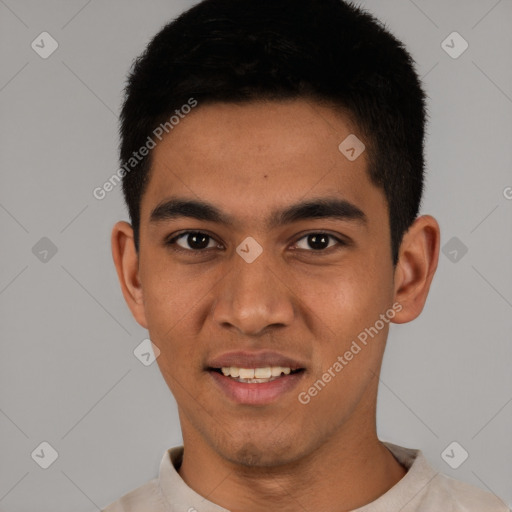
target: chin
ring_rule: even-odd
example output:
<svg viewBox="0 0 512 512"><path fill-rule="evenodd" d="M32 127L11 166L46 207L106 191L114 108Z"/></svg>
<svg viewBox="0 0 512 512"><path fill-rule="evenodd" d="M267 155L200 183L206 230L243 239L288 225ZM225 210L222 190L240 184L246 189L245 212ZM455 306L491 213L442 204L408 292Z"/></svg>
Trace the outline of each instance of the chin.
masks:
<svg viewBox="0 0 512 512"><path fill-rule="evenodd" d="M248 467L269 467L282 465L289 462L288 457L285 458L284 454L269 453L267 449L261 447L250 443L246 443L232 454L232 459L231 461L237 464Z"/></svg>
<svg viewBox="0 0 512 512"><path fill-rule="evenodd" d="M301 456L301 453L296 453L297 447L301 443L294 443L290 442L291 436L286 440L252 439L253 440L243 439L231 440L228 446L220 447L219 454L231 462L242 466L251 467L271 467L284 465L294 461Z"/></svg>

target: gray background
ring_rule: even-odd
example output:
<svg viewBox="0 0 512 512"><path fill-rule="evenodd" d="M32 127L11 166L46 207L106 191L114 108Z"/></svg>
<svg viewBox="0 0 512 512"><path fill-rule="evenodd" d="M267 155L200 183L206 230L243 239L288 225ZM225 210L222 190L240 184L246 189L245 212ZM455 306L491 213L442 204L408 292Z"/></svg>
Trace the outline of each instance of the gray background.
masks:
<svg viewBox="0 0 512 512"><path fill-rule="evenodd" d="M117 170L117 119L125 77L132 60L164 23L193 3L181 0L125 1L76 0L70 1L0 0L0 212L1 236L0 295L2 353L0 360L0 511L95 511L156 476L163 451L182 442L174 401L155 363L146 367L132 353L147 334L130 316L122 297L111 258L110 233L115 220L126 219L119 186L100 202L91 193ZM491 491L512 505L512 343L512 199L512 144L511 0L445 1L368 0L361 3L378 16L409 48L425 81L430 113L427 143L428 181L422 212L434 215L440 223L444 250L424 313L411 324L392 326L383 368L377 424L381 439L421 449L437 470ZM470 454L458 469L451 469L440 455L455 440ZM43 30L49 32L60 46L45 60L30 47ZM30 455L45 440L60 455L48 469L42 469ZM455 30L469 43L469 48L455 60L440 45ZM46 239L50 239L58 251L53 255ZM448 44L460 49L460 41Z"/></svg>

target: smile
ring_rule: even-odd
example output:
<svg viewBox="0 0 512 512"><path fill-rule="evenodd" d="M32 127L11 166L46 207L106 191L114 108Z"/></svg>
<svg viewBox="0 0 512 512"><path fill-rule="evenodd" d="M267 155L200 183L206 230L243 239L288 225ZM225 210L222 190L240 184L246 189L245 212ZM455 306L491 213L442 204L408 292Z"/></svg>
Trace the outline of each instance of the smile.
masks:
<svg viewBox="0 0 512 512"><path fill-rule="evenodd" d="M275 366L269 367L271 366L256 368L241 368L232 366L230 367L222 367L220 370L223 375L231 378L238 382L247 383L261 383L270 382L279 378L283 375L288 375L294 372L301 371L299 370L293 370L288 367Z"/></svg>
<svg viewBox="0 0 512 512"><path fill-rule="evenodd" d="M228 367L216 368L210 368L209 372L213 379L225 396L239 404L256 405L264 405L275 401L291 390L296 387L303 376L304 372L304 368L292 369L288 367L274 366L270 367L251 368Z"/></svg>

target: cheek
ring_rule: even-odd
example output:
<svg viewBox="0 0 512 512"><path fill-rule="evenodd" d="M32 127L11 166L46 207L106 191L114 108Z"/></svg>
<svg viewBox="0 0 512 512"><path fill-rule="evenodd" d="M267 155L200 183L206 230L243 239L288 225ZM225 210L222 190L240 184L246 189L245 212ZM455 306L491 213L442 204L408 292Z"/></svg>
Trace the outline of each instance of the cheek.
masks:
<svg viewBox="0 0 512 512"><path fill-rule="evenodd" d="M393 296L392 281L385 272L365 262L337 266L333 271L308 281L308 285L302 287L301 294L302 300L315 315L318 320L325 324L327 332L342 334L354 334L354 332L367 326L369 321L373 324L388 307Z"/></svg>
<svg viewBox="0 0 512 512"><path fill-rule="evenodd" d="M178 326L184 317L191 311L198 299L204 295L201 291L201 279L189 277L176 265L171 263L166 257L159 255L150 255L144 261L149 263L142 264L140 272L143 291L145 313L148 320L148 325L160 334L163 329L171 329L174 325Z"/></svg>
<svg viewBox="0 0 512 512"><path fill-rule="evenodd" d="M386 312L391 306L393 295L392 280L387 269L378 266L379 260L372 262L370 258L338 267L327 276L309 282L309 286L303 286L302 300L317 327L315 335L318 359L313 372L315 379L320 378L329 368L337 377L329 387L331 391L323 395L325 400L331 393L336 394L342 385L345 390L362 387L371 374L370 370L376 371L384 349L389 324L380 322L380 315ZM339 364L333 368L339 356L343 358L341 371ZM376 321L379 328L375 330Z"/></svg>
<svg viewBox="0 0 512 512"><path fill-rule="evenodd" d="M161 350L157 361L164 376L170 374L181 380L180 373L180 361L193 361L191 352L195 344L192 339L195 333L191 323L194 315L195 308L200 307L198 301L204 294L198 289L198 280L191 279L184 282L177 272L173 272L169 266L159 265L153 259L151 269L145 269L140 273L143 284L144 307L150 339ZM176 388L172 381L168 381L169 386Z"/></svg>

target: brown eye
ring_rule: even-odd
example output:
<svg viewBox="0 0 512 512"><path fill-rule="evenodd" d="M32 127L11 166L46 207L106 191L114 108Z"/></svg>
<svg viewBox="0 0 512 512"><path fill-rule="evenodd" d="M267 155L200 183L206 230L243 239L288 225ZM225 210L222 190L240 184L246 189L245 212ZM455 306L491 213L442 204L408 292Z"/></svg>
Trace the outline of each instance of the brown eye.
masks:
<svg viewBox="0 0 512 512"><path fill-rule="evenodd" d="M338 241L338 245L347 245L342 240L330 234L321 232L317 232L313 233L310 233L302 237L296 244L299 249L304 250L314 251L321 252L332 247L337 244L329 245L330 240ZM303 247L298 246L301 240L305 240L306 242Z"/></svg>
<svg viewBox="0 0 512 512"><path fill-rule="evenodd" d="M197 231L186 231L166 241L166 245L175 246L180 248L175 250L180 250L191 252L199 252L205 249L212 248L218 245L211 236L205 233ZM209 244L213 243L213 245Z"/></svg>

